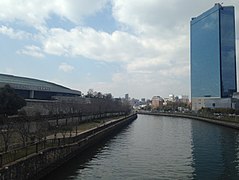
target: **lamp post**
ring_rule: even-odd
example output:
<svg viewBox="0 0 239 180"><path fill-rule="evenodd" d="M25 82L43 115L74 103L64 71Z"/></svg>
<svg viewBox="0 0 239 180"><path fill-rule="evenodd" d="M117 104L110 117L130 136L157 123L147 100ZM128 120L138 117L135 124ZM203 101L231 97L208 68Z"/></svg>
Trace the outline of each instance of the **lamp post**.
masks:
<svg viewBox="0 0 239 180"><path fill-rule="evenodd" d="M54 142L56 139L56 138L58 130L58 125L56 125L55 127L54 138Z"/></svg>

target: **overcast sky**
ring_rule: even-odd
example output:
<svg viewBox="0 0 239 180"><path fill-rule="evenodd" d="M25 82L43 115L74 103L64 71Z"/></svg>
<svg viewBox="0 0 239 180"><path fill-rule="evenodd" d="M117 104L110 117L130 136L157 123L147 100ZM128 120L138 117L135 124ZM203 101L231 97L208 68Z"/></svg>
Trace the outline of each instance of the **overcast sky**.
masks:
<svg viewBox="0 0 239 180"><path fill-rule="evenodd" d="M77 0L0 0L0 47L1 51L0 62L0 73L4 73L35 78L54 82L86 93L90 88L103 93L112 93L114 97L123 97L125 93L129 93L130 97L141 98L150 98L155 95L166 97L170 94L181 95L190 95L190 66L189 62L190 26L190 19L198 15L214 6L215 1L208 0L193 1L189 0ZM239 16L239 0L226 0L223 5L234 5L237 18L237 37L239 37Z"/></svg>

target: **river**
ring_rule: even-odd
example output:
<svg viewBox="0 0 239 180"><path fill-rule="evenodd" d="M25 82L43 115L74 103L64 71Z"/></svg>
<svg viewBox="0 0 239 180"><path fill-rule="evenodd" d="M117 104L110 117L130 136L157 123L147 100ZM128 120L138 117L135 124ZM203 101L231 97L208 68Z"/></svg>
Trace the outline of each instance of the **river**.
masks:
<svg viewBox="0 0 239 180"><path fill-rule="evenodd" d="M138 115L138 119L120 132L106 141L71 160L44 178L44 180L56 179L61 180L96 179L179 179L239 179L239 131L234 129L195 120L179 118L145 115Z"/></svg>

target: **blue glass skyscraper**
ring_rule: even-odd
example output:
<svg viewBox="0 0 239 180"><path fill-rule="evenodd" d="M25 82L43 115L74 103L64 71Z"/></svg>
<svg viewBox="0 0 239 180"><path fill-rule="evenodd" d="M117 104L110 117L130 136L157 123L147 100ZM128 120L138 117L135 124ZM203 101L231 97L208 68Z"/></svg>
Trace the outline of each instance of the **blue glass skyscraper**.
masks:
<svg viewBox="0 0 239 180"><path fill-rule="evenodd" d="M194 98L209 97L215 97L220 98L231 97L233 93L237 91L236 66L236 59L235 36L235 22L234 7L230 6L222 6L219 4L215 4L215 6L197 17L193 18L190 23L191 27L191 45L191 92L192 102Z"/></svg>

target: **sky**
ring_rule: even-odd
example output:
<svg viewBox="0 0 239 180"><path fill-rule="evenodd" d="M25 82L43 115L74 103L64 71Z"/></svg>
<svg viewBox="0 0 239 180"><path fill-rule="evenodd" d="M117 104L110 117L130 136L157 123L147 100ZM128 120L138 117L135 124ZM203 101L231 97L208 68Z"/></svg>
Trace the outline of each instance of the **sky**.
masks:
<svg viewBox="0 0 239 180"><path fill-rule="evenodd" d="M0 0L0 73L29 77L48 81L63 85L67 87L82 91L85 95L90 88L103 93L110 93L115 97L123 97L126 93L135 98L151 98L155 96L168 97L169 94L182 95L190 95L190 20L214 6L215 1L208 0L193 1L189 0L88 0ZM239 24L239 0L226 0L222 6L235 6L236 21L237 50L238 52Z"/></svg>

